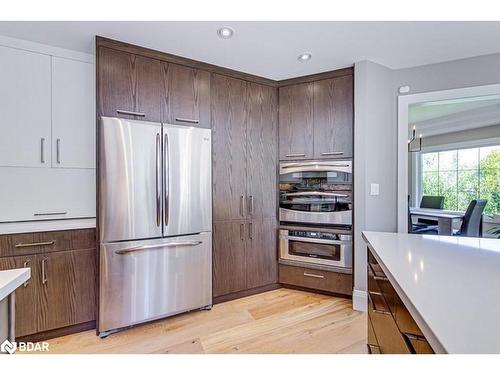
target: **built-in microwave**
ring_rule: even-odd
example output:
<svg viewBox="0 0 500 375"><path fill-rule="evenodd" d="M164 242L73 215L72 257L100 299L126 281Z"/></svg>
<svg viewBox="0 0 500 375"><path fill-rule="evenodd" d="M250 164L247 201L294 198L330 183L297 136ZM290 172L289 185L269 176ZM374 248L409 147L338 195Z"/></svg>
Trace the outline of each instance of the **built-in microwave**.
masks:
<svg viewBox="0 0 500 375"><path fill-rule="evenodd" d="M280 243L280 258L285 260L294 261L302 263L311 263L348 269L352 269L352 235L348 234L317 231L307 231L301 230L281 229L279 237Z"/></svg>
<svg viewBox="0 0 500 375"><path fill-rule="evenodd" d="M343 226L352 226L352 203L353 199L352 178L352 160L339 160L337 161L316 161L294 162L284 162L280 164L279 173L279 187L280 191L279 208L279 219L282 224L297 224Z"/></svg>

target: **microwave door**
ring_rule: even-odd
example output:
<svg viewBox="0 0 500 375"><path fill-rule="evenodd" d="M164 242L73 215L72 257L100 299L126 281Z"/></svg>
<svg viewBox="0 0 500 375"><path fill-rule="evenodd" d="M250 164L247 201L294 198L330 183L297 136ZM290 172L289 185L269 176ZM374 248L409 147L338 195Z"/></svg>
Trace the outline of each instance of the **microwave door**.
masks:
<svg viewBox="0 0 500 375"><path fill-rule="evenodd" d="M99 187L100 199L100 240L104 242L154 238L158 238L162 236L161 213L161 124L148 122L102 117L100 131L100 183Z"/></svg>
<svg viewBox="0 0 500 375"><path fill-rule="evenodd" d="M184 126L163 124L163 235L168 237L211 231L212 203L211 170L211 130Z"/></svg>

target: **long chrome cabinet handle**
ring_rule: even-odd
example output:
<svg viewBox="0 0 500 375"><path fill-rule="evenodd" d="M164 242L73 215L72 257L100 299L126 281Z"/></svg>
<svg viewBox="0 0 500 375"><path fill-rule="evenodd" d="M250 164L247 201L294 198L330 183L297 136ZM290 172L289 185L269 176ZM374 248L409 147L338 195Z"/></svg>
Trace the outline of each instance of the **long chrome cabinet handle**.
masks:
<svg viewBox="0 0 500 375"><path fill-rule="evenodd" d="M47 277L46 264L46 263L48 259L47 257L44 257L42 260L41 264L42 268L42 284L46 284L48 279Z"/></svg>
<svg viewBox="0 0 500 375"><path fill-rule="evenodd" d="M44 150L45 138L42 137L41 139L40 158L41 163L45 163Z"/></svg>
<svg viewBox="0 0 500 375"><path fill-rule="evenodd" d="M155 249L161 249L175 247L198 246L196 245L202 244L202 241L183 241L181 242L174 242L163 244L151 245L147 245L130 248L121 250L116 250L115 253L116 254L122 255L140 251Z"/></svg>
<svg viewBox="0 0 500 375"><path fill-rule="evenodd" d="M333 155L342 155L345 153L341 151L331 151L329 152L323 152L320 154L324 156Z"/></svg>
<svg viewBox="0 0 500 375"><path fill-rule="evenodd" d="M156 220L158 228L161 224L161 207L160 209L161 201L160 188L159 186L161 178L160 177L160 164L161 164L159 159L161 151L160 150L160 135L158 132L156 135L155 163L156 161L155 172L155 186L156 216Z"/></svg>
<svg viewBox="0 0 500 375"><path fill-rule="evenodd" d="M52 245L56 242L54 241L47 241L45 242L24 243L19 243L14 246L17 248L32 247L41 246L45 246Z"/></svg>
<svg viewBox="0 0 500 375"><path fill-rule="evenodd" d="M250 195L249 198L249 215L253 215L254 213L254 199L253 195Z"/></svg>
<svg viewBox="0 0 500 375"><path fill-rule="evenodd" d="M281 167L283 169L291 168L304 167L310 166L329 167L344 167L342 168L350 167L350 165L345 163L341 163L323 162L316 162L311 162L291 163L290 163Z"/></svg>
<svg viewBox="0 0 500 375"><path fill-rule="evenodd" d="M23 268L28 268L29 266L30 260L25 260L23 264ZM27 280L23 283L23 287L27 287L29 284L29 279Z"/></svg>
<svg viewBox="0 0 500 375"><path fill-rule="evenodd" d="M119 109L115 111L119 114L128 115L129 115L141 117L145 117L146 116L145 113L132 111L125 110L121 110Z"/></svg>
<svg viewBox="0 0 500 375"><path fill-rule="evenodd" d="M62 215L66 215L67 213L67 211L63 211L65 212L55 212L39 213L35 213L32 215L37 216L47 216Z"/></svg>
<svg viewBox="0 0 500 375"><path fill-rule="evenodd" d="M169 159L168 136L165 132L164 137L163 153L164 163L164 225L167 226L169 222Z"/></svg>
<svg viewBox="0 0 500 375"><path fill-rule="evenodd" d="M293 153L289 154L286 154L285 157L304 157L306 156L305 153Z"/></svg>
<svg viewBox="0 0 500 375"><path fill-rule="evenodd" d="M59 137L56 141L56 161L59 165L61 163L60 158L60 140Z"/></svg>
<svg viewBox="0 0 500 375"><path fill-rule="evenodd" d="M240 240L243 241L244 241L244 224L242 223L240 223Z"/></svg>
<svg viewBox="0 0 500 375"><path fill-rule="evenodd" d="M350 196L346 194L333 193L327 192L313 191L309 191L311 192L304 192L286 193L283 195L288 196L324 196L341 197L346 198Z"/></svg>
<svg viewBox="0 0 500 375"><path fill-rule="evenodd" d="M199 123L199 120L195 119L186 118L178 117L174 119L178 122L181 122L197 124Z"/></svg>
<svg viewBox="0 0 500 375"><path fill-rule="evenodd" d="M386 310L378 310L375 305L371 297L371 295L380 295L382 299L384 297L379 293L372 292L368 291L368 299L374 313L384 314L387 315L391 315L391 312Z"/></svg>
<svg viewBox="0 0 500 375"><path fill-rule="evenodd" d="M243 218L245 215L245 200L244 195L241 195L240 198L240 214Z"/></svg>
<svg viewBox="0 0 500 375"><path fill-rule="evenodd" d="M315 278L324 279L324 275L320 275L308 273L309 272L304 272L304 274L303 275L307 277L311 277Z"/></svg>
<svg viewBox="0 0 500 375"><path fill-rule="evenodd" d="M249 239L252 240L253 238L253 224L251 221L249 224Z"/></svg>

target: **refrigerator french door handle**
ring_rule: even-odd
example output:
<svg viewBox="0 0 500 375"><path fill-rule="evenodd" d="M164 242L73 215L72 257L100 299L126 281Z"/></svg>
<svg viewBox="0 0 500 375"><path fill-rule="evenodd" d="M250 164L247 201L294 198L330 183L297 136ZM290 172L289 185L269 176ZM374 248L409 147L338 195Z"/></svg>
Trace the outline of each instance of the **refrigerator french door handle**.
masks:
<svg viewBox="0 0 500 375"><path fill-rule="evenodd" d="M159 159L160 155L160 135L158 132L156 135L156 152L155 157L156 165L155 178L156 200L156 221L158 228L161 224L161 198L160 191L161 187L160 168L160 164L161 164Z"/></svg>
<svg viewBox="0 0 500 375"><path fill-rule="evenodd" d="M169 222L169 165L169 160L168 139L168 135L166 132L164 135L163 155L164 159L164 217L164 226L167 226Z"/></svg>

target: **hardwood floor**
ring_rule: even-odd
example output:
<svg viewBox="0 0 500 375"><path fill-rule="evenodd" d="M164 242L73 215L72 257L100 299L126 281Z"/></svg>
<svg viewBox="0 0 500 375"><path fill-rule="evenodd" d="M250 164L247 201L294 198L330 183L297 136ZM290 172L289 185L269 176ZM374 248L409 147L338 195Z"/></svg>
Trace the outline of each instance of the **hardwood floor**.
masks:
<svg viewBox="0 0 500 375"><path fill-rule="evenodd" d="M366 313L354 311L350 300L283 288L215 305L211 311L202 311L185 314L142 325L111 335L104 339L98 338L93 330L49 340L50 353L189 353L193 354L214 353L366 353Z"/></svg>

